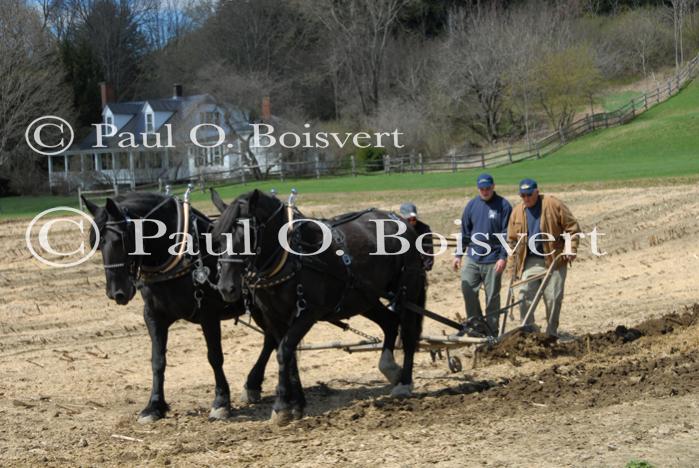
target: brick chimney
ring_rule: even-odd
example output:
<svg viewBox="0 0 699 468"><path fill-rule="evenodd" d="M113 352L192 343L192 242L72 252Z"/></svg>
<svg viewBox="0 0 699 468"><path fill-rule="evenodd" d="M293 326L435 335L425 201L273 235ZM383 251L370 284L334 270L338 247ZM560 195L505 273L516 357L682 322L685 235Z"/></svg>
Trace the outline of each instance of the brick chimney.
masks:
<svg viewBox="0 0 699 468"><path fill-rule="evenodd" d="M270 97L268 96L264 96L262 100L262 106L261 117L263 121L267 121L271 119L271 108Z"/></svg>
<svg viewBox="0 0 699 468"><path fill-rule="evenodd" d="M113 88L110 83L104 82L99 83L100 90L102 109L109 103L114 101L114 93Z"/></svg>
<svg viewBox="0 0 699 468"><path fill-rule="evenodd" d="M172 98L175 99L181 99L183 96L183 86L180 84L174 84L173 87L173 94Z"/></svg>

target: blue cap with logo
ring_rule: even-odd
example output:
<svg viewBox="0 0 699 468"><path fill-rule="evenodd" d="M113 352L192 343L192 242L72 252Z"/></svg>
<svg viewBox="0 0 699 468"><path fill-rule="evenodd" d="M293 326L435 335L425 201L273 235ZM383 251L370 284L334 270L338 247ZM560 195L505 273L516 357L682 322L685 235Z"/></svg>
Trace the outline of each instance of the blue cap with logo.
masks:
<svg viewBox="0 0 699 468"><path fill-rule="evenodd" d="M531 195L538 187L537 183L534 179L526 178L520 182L519 187L519 194Z"/></svg>
<svg viewBox="0 0 699 468"><path fill-rule="evenodd" d="M479 176L477 180L477 186L479 189L486 188L490 187L494 185L494 181L492 176L490 174L484 173L480 175Z"/></svg>
<svg viewBox="0 0 699 468"><path fill-rule="evenodd" d="M412 203L403 203L400 207L400 215L407 219L408 218L417 217L417 210L416 206Z"/></svg>

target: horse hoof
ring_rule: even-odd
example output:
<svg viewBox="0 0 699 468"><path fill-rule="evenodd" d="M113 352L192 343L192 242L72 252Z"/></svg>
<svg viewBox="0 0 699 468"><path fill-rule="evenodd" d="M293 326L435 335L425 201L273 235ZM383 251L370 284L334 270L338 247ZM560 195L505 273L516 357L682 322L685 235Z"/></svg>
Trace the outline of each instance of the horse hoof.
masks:
<svg viewBox="0 0 699 468"><path fill-rule="evenodd" d="M277 426L284 426L290 423L293 419L292 414L288 409L284 409L280 410L273 410L270 419L270 423Z"/></svg>
<svg viewBox="0 0 699 468"><path fill-rule="evenodd" d="M388 350L383 350L378 366L380 371L387 379L392 385L396 385L399 381L402 374L402 368L396 363L392 353Z"/></svg>
<svg viewBox="0 0 699 468"><path fill-rule="evenodd" d="M391 397L398 398L403 398L410 397L412 394L413 384L398 384L392 389L391 393Z"/></svg>
<svg viewBox="0 0 699 468"><path fill-rule="evenodd" d="M152 413L147 413L149 414L145 414L139 415L137 422L140 424L149 424L155 422L160 419L162 418L156 414Z"/></svg>
<svg viewBox="0 0 699 468"><path fill-rule="evenodd" d="M251 404L259 403L261 400L261 390L256 390L248 389L244 387L241 393L240 399L242 403Z"/></svg>
<svg viewBox="0 0 699 468"><path fill-rule="evenodd" d="M295 420L299 420L303 418L304 416L304 412L303 408L298 407L294 407L291 411L291 415L294 421Z"/></svg>
<svg viewBox="0 0 699 468"><path fill-rule="evenodd" d="M397 385L399 382L402 375L402 368L398 364L394 363L391 365L378 366L381 372L392 385Z"/></svg>
<svg viewBox="0 0 699 468"><path fill-rule="evenodd" d="M230 408L226 406L216 408L212 408L209 415L209 420L223 420L227 419L231 417L231 413Z"/></svg>

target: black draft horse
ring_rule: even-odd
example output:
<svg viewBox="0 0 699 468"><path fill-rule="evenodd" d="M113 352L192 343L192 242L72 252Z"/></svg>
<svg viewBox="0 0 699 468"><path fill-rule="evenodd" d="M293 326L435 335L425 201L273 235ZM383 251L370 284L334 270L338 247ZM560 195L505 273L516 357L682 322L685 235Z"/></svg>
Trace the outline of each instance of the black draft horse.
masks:
<svg viewBox="0 0 699 468"><path fill-rule="evenodd" d="M99 245L105 269L107 297L124 306L134 297L138 284L144 303L144 319L151 339L152 387L149 402L139 415L139 422L151 422L164 417L169 408L164 395L164 382L168 329L176 321L181 319L200 324L207 344L208 360L214 371L216 386L210 419L224 419L230 415L230 391L223 369L220 321L240 316L246 311L242 299L232 303L224 303L214 284L217 265L216 257L204 253L201 257L185 253L180 261L167 271L163 271L174 258L169 249L175 242L182 243L182 237L171 238L183 229L183 203L173 197L155 193L132 192L114 199L107 199L105 207L100 207L83 197L84 203L93 216L99 232ZM278 343L272 334L265 332L263 345L260 354L248 375L241 396L243 403L258 403L261 399L261 390L267 363ZM207 250L205 235L212 228L212 219L192 208L188 230L198 250ZM129 255L135 251L135 227L133 221L146 218L161 221L166 229L158 239L150 239L158 232L153 222L143 222L144 251L149 256ZM395 379L399 369L393 360L383 358L379 367L389 380ZM385 319L376 321L384 331L387 340L395 341L398 326ZM264 329L264 323L258 310L251 305L249 310L255 322ZM194 270L208 273L202 281L194 281ZM97 233L91 231L91 244L97 240ZM221 207L222 202L216 193L214 199Z"/></svg>
<svg viewBox="0 0 699 468"><path fill-rule="evenodd" d="M422 317L404 308L405 300L424 307L426 280L421 259L415 245L417 233L391 213L372 209L346 215L322 222L308 219L276 198L255 190L235 199L224 211L214 227L214 236L223 244L225 236L231 236L237 253L241 253L244 245L252 247L253 255L237 255L228 251L220 257L218 288L225 300L233 302L248 295L260 310L266 327L278 340L277 356L279 371L277 395L272 414L272 422L282 425L301 415L306 404L294 356L298 344L316 321L323 320L338 320L359 314L393 316L399 321L404 351L404 361L398 382L392 391L393 396L406 396L411 393L413 361L421 330ZM369 255L377 252L379 236L383 240L386 253L404 251L400 254ZM296 220L287 238L282 230L292 218ZM389 299L391 307L384 306L380 298ZM385 343L383 357L388 351Z"/></svg>
<svg viewBox="0 0 699 468"><path fill-rule="evenodd" d="M183 203L175 197L155 193L132 192L114 199L108 198L105 207L99 207L83 197L84 202L93 217L99 232L99 249L102 254L106 278L106 295L118 304L125 305L134 297L138 284L144 303L144 320L151 338L152 390L148 405L140 412L139 422L151 422L164 417L169 408L164 395L164 378L169 325L180 319L200 324L207 346L209 362L213 369L215 378L215 397L209 417L213 419L223 419L230 416L230 389L223 370L223 358L220 321L240 316L246 311L241 300L231 304L224 302L215 287L216 257L206 254L204 233L210 230L213 221L198 211L191 208L187 230L195 247L203 252L201 256L185 252L179 260L169 249L176 243L182 244L184 222ZM255 365L249 374L242 396L243 401L258 402L266 364L277 344L271 334L265 334L264 346ZM164 222L166 231L159 233L155 222L142 222L143 251L148 255L135 255L135 220L147 219ZM90 239L93 246L97 238L93 228ZM254 320L260 320L255 310L250 309Z"/></svg>

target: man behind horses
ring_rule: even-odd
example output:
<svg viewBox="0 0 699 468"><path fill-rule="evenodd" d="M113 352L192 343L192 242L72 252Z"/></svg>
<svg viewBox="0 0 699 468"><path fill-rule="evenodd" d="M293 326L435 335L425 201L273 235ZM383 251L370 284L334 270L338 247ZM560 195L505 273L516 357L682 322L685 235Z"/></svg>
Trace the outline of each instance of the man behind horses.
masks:
<svg viewBox="0 0 699 468"><path fill-rule="evenodd" d="M500 307L500 299L501 277L507 263L507 251L495 235L499 233L502 237L506 233L512 207L509 202L495 192L495 184L492 176L485 173L478 176L477 183L479 195L470 200L464 209L461 220L461 235L465 252L457 252L453 262L454 271L461 270L461 285L465 304L467 319L484 318L489 328L489 334L497 336L498 326L498 311ZM486 311L484 317L478 295L482 283L485 288L485 297Z"/></svg>
<svg viewBox="0 0 699 468"><path fill-rule="evenodd" d="M514 273L519 277L526 279L546 272L556 258L557 259L543 293L548 325L546 331L548 335L557 337L560 312L564 293L564 286L568 265L574 260L579 240L576 234L581 232L578 222L564 203L553 196L540 194L535 180L527 178L520 182L519 191L522 202L514 208L508 227L508 242L515 251ZM524 284L520 292L520 319L528 318L526 324L534 325L534 314L526 315L532 301L541 284L542 278ZM564 251L566 236L570 238L570 255Z"/></svg>

